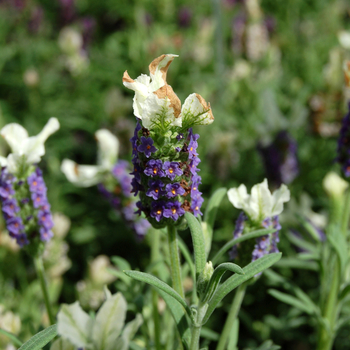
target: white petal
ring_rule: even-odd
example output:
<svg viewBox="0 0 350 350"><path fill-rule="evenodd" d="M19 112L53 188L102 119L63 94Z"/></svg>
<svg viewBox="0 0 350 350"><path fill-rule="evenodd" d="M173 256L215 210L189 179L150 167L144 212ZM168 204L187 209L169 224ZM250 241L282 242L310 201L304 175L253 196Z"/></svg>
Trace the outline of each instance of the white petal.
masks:
<svg viewBox="0 0 350 350"><path fill-rule="evenodd" d="M23 156L18 154L14 154L12 153L8 155L7 160L7 168L10 173L15 174L17 173L19 169L18 165L23 162Z"/></svg>
<svg viewBox="0 0 350 350"><path fill-rule="evenodd" d="M210 104L208 105L205 101L199 94L193 93L187 97L181 111L182 116L186 121L188 120L197 125L207 125L211 124L214 120L214 118L211 111Z"/></svg>
<svg viewBox="0 0 350 350"><path fill-rule="evenodd" d="M7 159L6 157L0 156L0 166L3 167L7 166Z"/></svg>
<svg viewBox="0 0 350 350"><path fill-rule="evenodd" d="M23 143L24 153L27 157L26 162L30 164L36 163L40 161L41 157L45 154L45 149L44 144L48 137L59 129L60 125L56 118L50 118L46 125L45 125L43 129L37 136L33 136L26 139Z"/></svg>
<svg viewBox="0 0 350 350"><path fill-rule="evenodd" d="M338 39L342 47L346 49L350 49L350 32L348 31L343 30L339 32L338 33Z"/></svg>
<svg viewBox="0 0 350 350"><path fill-rule="evenodd" d="M111 170L116 162L119 149L119 142L117 138L110 131L106 129L101 129L95 132L95 136L98 142L98 164L102 166L102 167L106 169Z"/></svg>
<svg viewBox="0 0 350 350"><path fill-rule="evenodd" d="M153 91L155 91L161 87L165 84L166 84L166 77L169 66L176 56L177 58L178 56L179 55L170 54L166 54L160 56L152 61L149 66L150 74L152 78L152 87Z"/></svg>
<svg viewBox="0 0 350 350"><path fill-rule="evenodd" d="M246 201L249 197L248 193L247 195L247 190L245 185L241 184L238 188L233 188L229 189L227 193L229 201L232 203L235 208L239 209L243 209L244 206Z"/></svg>
<svg viewBox="0 0 350 350"><path fill-rule="evenodd" d="M286 185L282 184L280 188L274 192L272 196L273 200L273 204L271 210L271 217L274 216L281 214L283 210L283 203L288 202L290 199L290 192Z"/></svg>
<svg viewBox="0 0 350 350"><path fill-rule="evenodd" d="M9 145L12 151L13 152L18 153L21 151L23 151L22 146L23 141L28 138L28 133L25 128L24 128L20 125L16 123L10 123L5 126L1 129L0 133L4 138Z"/></svg>
<svg viewBox="0 0 350 350"><path fill-rule="evenodd" d="M66 176L68 180L77 186L82 187L89 187L94 185L100 183L102 179L101 172L101 168L97 166L89 165L79 165L73 161L68 159L64 159L61 165L61 170Z"/></svg>
<svg viewBox="0 0 350 350"><path fill-rule="evenodd" d="M263 179L265 180L261 183L253 186L251 192L250 207L255 213L253 220L257 220L261 221L271 216L271 212L273 204L273 201L271 193L268 188L267 179Z"/></svg>

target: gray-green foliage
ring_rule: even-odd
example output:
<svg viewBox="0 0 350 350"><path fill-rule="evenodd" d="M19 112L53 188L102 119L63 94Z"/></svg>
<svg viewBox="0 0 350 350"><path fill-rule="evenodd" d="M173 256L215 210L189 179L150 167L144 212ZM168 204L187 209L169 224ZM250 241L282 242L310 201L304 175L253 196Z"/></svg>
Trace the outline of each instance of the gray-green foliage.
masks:
<svg viewBox="0 0 350 350"><path fill-rule="evenodd" d="M127 304L122 294L118 293L112 295L106 289L106 299L93 320L88 314L83 311L78 302L69 305L65 304L62 305L57 317L58 321L57 326L58 333L61 337L52 344L51 350L70 350L76 347L85 348L92 350L127 350L129 347L129 342L134 336L143 321L142 316L138 313L135 319L128 323L124 326L127 309Z"/></svg>

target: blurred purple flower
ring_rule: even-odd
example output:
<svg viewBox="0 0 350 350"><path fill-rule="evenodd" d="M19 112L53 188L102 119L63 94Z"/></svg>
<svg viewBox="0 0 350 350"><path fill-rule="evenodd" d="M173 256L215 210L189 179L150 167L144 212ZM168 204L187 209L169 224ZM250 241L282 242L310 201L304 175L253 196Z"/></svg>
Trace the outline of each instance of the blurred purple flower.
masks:
<svg viewBox="0 0 350 350"><path fill-rule="evenodd" d="M192 19L193 15L191 9L190 9L187 7L181 7L178 13L178 23L180 27L184 28L188 28L191 24Z"/></svg>

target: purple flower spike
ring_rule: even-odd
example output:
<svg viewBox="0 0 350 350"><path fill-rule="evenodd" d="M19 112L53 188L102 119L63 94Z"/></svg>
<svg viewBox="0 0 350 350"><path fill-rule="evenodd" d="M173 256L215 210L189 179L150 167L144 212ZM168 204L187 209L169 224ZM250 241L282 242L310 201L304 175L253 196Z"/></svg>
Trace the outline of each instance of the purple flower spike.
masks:
<svg viewBox="0 0 350 350"><path fill-rule="evenodd" d="M39 231L40 231L40 239L45 242L49 241L53 236L53 232L50 230L43 227L41 227Z"/></svg>
<svg viewBox="0 0 350 350"><path fill-rule="evenodd" d="M7 222L7 228L11 236L14 237L18 236L24 229L23 222L22 224L22 219L19 217L12 217L14 218L10 218Z"/></svg>
<svg viewBox="0 0 350 350"><path fill-rule="evenodd" d="M151 205L151 210L150 215L151 217L156 219L157 223L158 222L163 218L166 204L164 201L153 201Z"/></svg>
<svg viewBox="0 0 350 350"><path fill-rule="evenodd" d="M165 172L166 176L172 180L174 180L176 176L181 176L183 173L182 169L179 167L179 163L177 162L175 162L165 161L163 165L163 169Z"/></svg>
<svg viewBox="0 0 350 350"><path fill-rule="evenodd" d="M176 202L168 202L166 205L166 209L164 209L164 214L163 212L164 217L174 219L172 220L177 221L180 216L184 215L185 211L181 206L181 203L178 201L174 201Z"/></svg>
<svg viewBox="0 0 350 350"><path fill-rule="evenodd" d="M53 225L52 217L50 212L42 211L44 210L39 210L37 217L38 217L38 224L43 227L49 230L53 227L54 223Z"/></svg>
<svg viewBox="0 0 350 350"><path fill-rule="evenodd" d="M2 208L3 213L4 213L9 217L13 217L18 213L20 209L15 198L10 198L12 199L5 199L7 200L3 201Z"/></svg>
<svg viewBox="0 0 350 350"><path fill-rule="evenodd" d="M141 138L141 145L139 145L137 149L139 152L143 152L148 159L151 155L153 153L157 151L156 147L154 146L153 145L154 142L152 138L149 137L147 138L143 136Z"/></svg>
<svg viewBox="0 0 350 350"><path fill-rule="evenodd" d="M20 234L16 237L17 244L21 247L22 247L29 244L29 241L26 235L27 234L22 233Z"/></svg>
<svg viewBox="0 0 350 350"><path fill-rule="evenodd" d="M179 184L181 183L174 183L172 184L167 184L165 190L166 188L166 195L169 199L170 198L174 197L178 195L182 195L186 192L185 191L181 185Z"/></svg>
<svg viewBox="0 0 350 350"><path fill-rule="evenodd" d="M145 168L144 173L148 176L154 177L155 176L164 177L165 175L164 171L162 169L162 165L163 167L162 161L158 159L156 160L152 159L148 161L146 169Z"/></svg>
<svg viewBox="0 0 350 350"><path fill-rule="evenodd" d="M164 187L164 183L162 181L158 180L149 180L148 184L149 188L146 194L147 196L151 197L155 200L160 199L158 198L162 196L166 193L161 189Z"/></svg>

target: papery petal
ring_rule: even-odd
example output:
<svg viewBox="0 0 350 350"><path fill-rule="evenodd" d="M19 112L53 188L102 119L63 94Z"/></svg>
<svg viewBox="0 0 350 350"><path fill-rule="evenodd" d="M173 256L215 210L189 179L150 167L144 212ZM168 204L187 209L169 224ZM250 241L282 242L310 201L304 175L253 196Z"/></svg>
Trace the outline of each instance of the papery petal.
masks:
<svg viewBox="0 0 350 350"><path fill-rule="evenodd" d="M0 156L0 167L4 167L7 166L7 158L2 156Z"/></svg>
<svg viewBox="0 0 350 350"><path fill-rule="evenodd" d="M41 158L45 153L45 149L44 144L48 137L59 129L60 125L57 118L50 118L46 125L45 125L43 129L37 136L33 136L26 139L22 144L23 148L23 152L26 156L26 162L31 164L39 162Z"/></svg>
<svg viewBox="0 0 350 350"><path fill-rule="evenodd" d="M119 141L109 130L105 129L101 129L95 132L95 136L98 142L98 165L102 166L103 168L111 170L117 161L117 157L119 149Z"/></svg>
<svg viewBox="0 0 350 350"><path fill-rule="evenodd" d="M12 151L18 153L22 151L23 153L23 149L22 144L24 140L28 138L28 133L25 128L24 128L20 125L16 123L10 123L3 127L0 131L1 137L2 135L10 147Z"/></svg>
<svg viewBox="0 0 350 350"><path fill-rule="evenodd" d="M182 116L186 122L186 124L192 122L192 125L208 125L212 123L214 119L210 105L210 103L207 104L203 97L199 94L193 93L187 97L181 111Z"/></svg>
<svg viewBox="0 0 350 350"><path fill-rule="evenodd" d="M68 180L77 186L82 187L89 187L98 184L102 179L101 172L102 168L98 166L88 165L79 165L73 161L68 159L64 159L61 165L61 170L66 176Z"/></svg>
<svg viewBox="0 0 350 350"><path fill-rule="evenodd" d="M162 87L153 93L160 99L163 99L168 98L170 102L170 108L172 108L174 112L174 116L175 118L179 118L181 111L181 102L177 95L175 93L170 85L167 84Z"/></svg>
<svg viewBox="0 0 350 350"><path fill-rule="evenodd" d="M283 203L288 202L290 199L290 192L286 185L282 184L280 188L274 192L272 196L273 204L271 210L271 217L274 216L281 214L283 210Z"/></svg>
<svg viewBox="0 0 350 350"><path fill-rule="evenodd" d="M238 209L242 209L245 207L246 203L249 198L249 195L247 194L247 190L245 185L241 184L238 188L233 188L229 189L227 193L229 201L233 204L234 207Z"/></svg>
<svg viewBox="0 0 350 350"><path fill-rule="evenodd" d="M166 84L166 77L168 69L171 63L174 59L176 57L178 57L178 55L170 54L163 54L157 58L152 61L149 66L149 70L152 78L153 91L157 90L158 89L165 84ZM161 86L157 86L158 83Z"/></svg>
<svg viewBox="0 0 350 350"><path fill-rule="evenodd" d="M7 160L7 168L10 173L15 174L18 172L19 168L18 169L18 164L20 164L22 160L23 155L15 154L12 153L8 155Z"/></svg>
<svg viewBox="0 0 350 350"><path fill-rule="evenodd" d="M146 98L149 92L150 78L150 77L144 74L141 74L138 78L134 80L128 75L127 71L125 71L123 77L123 85L132 90L138 93Z"/></svg>
<svg viewBox="0 0 350 350"><path fill-rule="evenodd" d="M271 216L271 212L274 202L271 193L268 188L267 179L263 179L265 180L261 183L253 186L251 191L250 206L252 210L256 213L252 219L253 220L263 220L266 218Z"/></svg>

